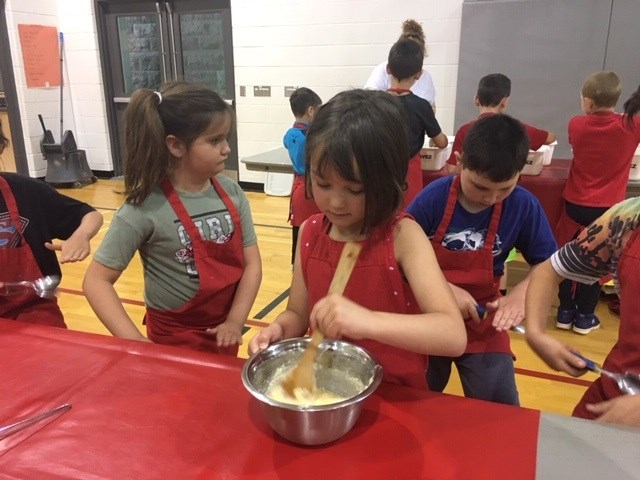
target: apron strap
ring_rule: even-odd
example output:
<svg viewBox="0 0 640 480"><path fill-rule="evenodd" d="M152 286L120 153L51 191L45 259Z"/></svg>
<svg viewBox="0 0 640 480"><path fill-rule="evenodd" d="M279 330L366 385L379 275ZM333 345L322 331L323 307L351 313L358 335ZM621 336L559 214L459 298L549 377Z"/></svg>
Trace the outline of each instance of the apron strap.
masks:
<svg viewBox="0 0 640 480"><path fill-rule="evenodd" d="M454 178L450 188L444 213L437 230L433 238L433 242L437 244L441 244L451 221L458 196L458 191L460 184L460 178L458 174Z"/></svg>
<svg viewBox="0 0 640 480"><path fill-rule="evenodd" d="M10 217L11 222L17 234L20 238L20 243L24 242L24 238L20 229L20 225L21 225L19 213L16 201L12 191L8 183L4 177L0 176L0 190L7 206Z"/></svg>
<svg viewBox="0 0 640 480"><path fill-rule="evenodd" d="M437 244L441 244L453 217L453 213L458 199L458 194L460 186L460 176L456 174L450 188L444 213L440 223L432 241ZM488 229L485 238L483 246L483 250L487 250L492 251L500 221L503 202L501 201L493 206L493 210Z"/></svg>

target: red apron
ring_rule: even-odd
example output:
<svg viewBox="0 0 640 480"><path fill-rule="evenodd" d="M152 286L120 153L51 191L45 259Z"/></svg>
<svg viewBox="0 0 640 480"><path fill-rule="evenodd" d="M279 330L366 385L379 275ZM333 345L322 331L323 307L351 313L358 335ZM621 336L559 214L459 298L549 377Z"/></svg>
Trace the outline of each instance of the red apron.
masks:
<svg viewBox="0 0 640 480"><path fill-rule="evenodd" d="M0 282L27 281L33 281L43 276L31 249L21 233L20 228L21 222L15 198L7 181L0 175L0 190L7 206L10 217L10 221L17 234L21 237L18 245L0 248ZM0 296L0 317L38 324L66 328L63 316L57 303L57 299L45 299L38 297L32 290L21 294L6 296Z"/></svg>
<svg viewBox="0 0 640 480"><path fill-rule="evenodd" d="M291 191L289 215L289 220L292 226L297 227L301 226L303 222L311 216L316 214L321 213L313 198L308 198L306 194L306 176L294 174L294 178Z"/></svg>
<svg viewBox="0 0 640 480"><path fill-rule="evenodd" d="M584 227L569 216L566 209L566 206L563 204L560 216L555 228L555 234L558 246L561 247L573 240L576 236Z"/></svg>
<svg viewBox="0 0 640 480"><path fill-rule="evenodd" d="M232 355L237 355L238 345L227 347L217 347L215 335L206 334L205 330L216 326L224 322L231 307L239 281L244 271L244 257L241 221L236 207L215 178L211 178L211 182L232 217L234 229L227 243L221 244L203 239L200 233L168 179L163 180L161 187L172 208L189 235L193 249L194 260L199 276L199 287L194 297L178 308L171 310L160 310L147 307L145 318L148 338L157 343L187 347L192 349Z"/></svg>
<svg viewBox="0 0 640 480"><path fill-rule="evenodd" d="M447 281L469 292L481 306L500 298L499 285L499 278L494 277L493 258L493 248L501 215L502 202L495 204L482 249L471 251L451 251L441 245L453 216L454 209L458 199L458 191L460 187L460 178L457 174L452 183L443 217L434 236L431 240L439 265L443 272ZM468 341L465 353L508 353L513 356L510 347L509 337L506 331L499 332L491 325L495 312L488 312L485 318L477 323L471 318L465 319Z"/></svg>
<svg viewBox="0 0 640 480"><path fill-rule="evenodd" d="M640 279L638 275L640 271L640 228L636 228L625 246L618 265L618 278L620 289L620 322L618 339L605 360L603 367L608 370L621 373L628 371L640 373L640 299ZM574 416L593 419L595 415L586 409L585 405L589 403L596 403L614 398L622 394L614 381L607 377L601 376L589 387L582 398L573 411Z"/></svg>
<svg viewBox="0 0 640 480"><path fill-rule="evenodd" d="M415 156L409 159L407 175L406 179L407 187L404 198L404 207L405 209L423 188L423 180L420 153L419 151Z"/></svg>
<svg viewBox="0 0 640 480"><path fill-rule="evenodd" d="M409 215L402 213L386 224L374 230L367 240L359 242L363 247L345 290L344 296L370 310L408 314L419 314L420 309L407 281L403 278L395 258L393 236L396 223ZM308 292L309 313L317 301L326 296L342 250L344 243L332 240L328 235L331 224L322 214L310 218L305 227L301 241L301 258L303 273ZM426 388L425 372L427 364L427 357L419 354L371 340L356 340L344 338L366 349L383 367L383 381L422 389Z"/></svg>

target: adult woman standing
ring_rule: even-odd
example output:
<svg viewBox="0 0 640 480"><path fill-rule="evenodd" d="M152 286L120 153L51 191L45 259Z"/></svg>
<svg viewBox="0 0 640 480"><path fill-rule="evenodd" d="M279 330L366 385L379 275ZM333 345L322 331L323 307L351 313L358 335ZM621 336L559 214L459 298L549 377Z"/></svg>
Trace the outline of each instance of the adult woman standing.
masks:
<svg viewBox="0 0 640 480"><path fill-rule="evenodd" d="M431 104L435 112L435 88L430 74L423 67L422 74L411 88L411 91L416 95L426 100ZM387 70L387 62L383 62L375 67L363 88L386 91L391 87L391 76ZM402 31L399 40L406 39L410 39L419 44L426 57L427 55L425 36L422 26L416 20L408 19L403 22Z"/></svg>

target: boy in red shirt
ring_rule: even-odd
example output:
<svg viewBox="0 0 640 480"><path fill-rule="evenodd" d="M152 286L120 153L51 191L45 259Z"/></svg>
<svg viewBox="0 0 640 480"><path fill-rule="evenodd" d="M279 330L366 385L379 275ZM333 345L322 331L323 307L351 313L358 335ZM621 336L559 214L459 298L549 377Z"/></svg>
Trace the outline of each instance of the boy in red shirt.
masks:
<svg viewBox="0 0 640 480"><path fill-rule="evenodd" d="M575 238L580 230L594 221L613 205L625 199L631 161L640 140L640 118L635 115L640 109L640 87L624 104L624 115L614 113L622 88L619 77L613 72L598 72L586 78L581 91L581 104L584 115L572 117L568 125L568 134L573 153L573 159L563 195L565 206L558 224L558 242L561 246ZM574 286L572 280L565 280L560 284L559 293L560 302L555 327L586 335L600 326L599 320L594 313L600 294L600 286L598 282L588 285L578 283Z"/></svg>
<svg viewBox="0 0 640 480"><path fill-rule="evenodd" d="M509 78L502 74L497 73L487 75L481 78L478 85L477 93L475 97L475 104L479 109L479 118L483 118L494 114L503 113L509 102L511 91L511 82ZM462 152L462 147L465 136L475 121L474 120L460 127L456 133L454 142L452 148L452 152L446 164L447 171L451 173L458 173L460 169L458 163L458 159ZM530 149L535 150L539 149L542 145L548 145L555 141L555 134L523 123L529 139Z"/></svg>

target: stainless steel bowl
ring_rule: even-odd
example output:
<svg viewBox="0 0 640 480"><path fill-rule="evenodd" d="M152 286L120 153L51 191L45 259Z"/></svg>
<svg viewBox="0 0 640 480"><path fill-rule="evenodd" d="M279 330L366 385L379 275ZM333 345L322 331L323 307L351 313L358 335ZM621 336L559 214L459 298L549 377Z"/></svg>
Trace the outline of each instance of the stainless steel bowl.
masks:
<svg viewBox="0 0 640 480"><path fill-rule="evenodd" d="M274 376L285 368L294 366L309 343L309 338L295 338L276 343L250 357L245 364L242 371L242 380L245 387L260 403L270 426L280 435L291 442L307 445L319 445L333 441L343 436L352 428L360 414L364 400L376 390L382 378L382 367L363 349L348 342L337 340L326 340L321 344L316 362L316 381L318 387L346 397L346 400L333 404L317 406L302 406L283 403L267 397L266 392ZM356 390L352 382L345 381L345 372L349 377L359 379L365 387L363 391Z"/></svg>

